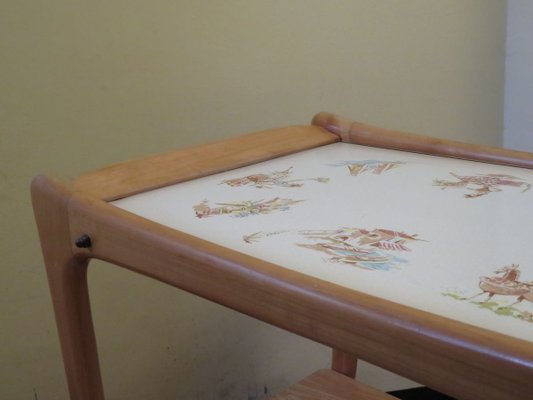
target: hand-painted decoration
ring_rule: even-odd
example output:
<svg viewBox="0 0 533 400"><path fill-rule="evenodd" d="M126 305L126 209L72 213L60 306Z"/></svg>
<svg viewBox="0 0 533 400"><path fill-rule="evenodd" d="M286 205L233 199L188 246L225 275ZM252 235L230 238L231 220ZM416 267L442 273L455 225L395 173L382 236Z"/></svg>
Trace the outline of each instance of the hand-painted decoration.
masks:
<svg viewBox="0 0 533 400"><path fill-rule="evenodd" d="M290 179L293 167L289 167L288 169L280 171L276 171L266 174L255 174L242 177L224 180L219 184L225 184L232 187L251 186L258 188L271 188L274 186L297 188L303 186L305 181L314 181L322 183L328 182L329 178L320 177L314 178Z"/></svg>
<svg viewBox="0 0 533 400"><path fill-rule="evenodd" d="M369 160L362 161L344 161L334 164L329 165L336 166L345 166L348 168L350 175L355 176L359 175L365 172L370 172L379 175L385 172L398 167L405 163L397 161L391 161Z"/></svg>
<svg viewBox="0 0 533 400"><path fill-rule="evenodd" d="M216 215L229 215L235 217L246 217L251 215L266 214L278 211L285 211L291 208L289 206L302 202L303 200L282 199L282 198L277 197L269 200L246 201L226 203L215 203L216 207L209 206L209 201L205 200L193 207L197 217L200 218L210 217Z"/></svg>
<svg viewBox="0 0 533 400"><path fill-rule="evenodd" d="M401 263L406 263L406 260L395 255L394 252L400 252L411 251L407 246L410 242L421 240L415 235L411 235L396 231L385 229L368 230L359 228L348 228L344 227L336 230L299 231L300 235L317 243L309 244L298 243L297 246L322 252L329 256L328 262L343 263L370 270L380 270L387 271Z"/></svg>
<svg viewBox="0 0 533 400"><path fill-rule="evenodd" d="M454 173L450 173L457 180L451 181L438 179L434 180L434 185L439 186L443 189L448 188L463 188L472 192L464 194L464 198L474 198L483 196L493 192L500 192L503 186L520 188L522 193L530 189L532 184L526 182L522 179L510 175L500 174L491 174L468 176L461 176Z"/></svg>
<svg viewBox="0 0 533 400"><path fill-rule="evenodd" d="M457 291L449 291L442 294L451 297L457 300L465 301L474 304L483 309L489 310L498 315L509 316L530 322L533 322L533 312L522 310L516 307L525 300L529 302L533 302L533 282L529 281L519 281L520 275L519 265L513 264L493 271L495 275L489 276L482 276L479 280L479 287L482 291L469 297L464 297L464 295ZM484 300L479 301L475 299L488 294ZM509 299L516 300L509 305Z"/></svg>
<svg viewBox="0 0 533 400"><path fill-rule="evenodd" d="M277 231L265 232L261 231L246 235L243 236L243 241L250 244L259 242L263 238L281 234L284 233L291 232L288 230L281 230Z"/></svg>

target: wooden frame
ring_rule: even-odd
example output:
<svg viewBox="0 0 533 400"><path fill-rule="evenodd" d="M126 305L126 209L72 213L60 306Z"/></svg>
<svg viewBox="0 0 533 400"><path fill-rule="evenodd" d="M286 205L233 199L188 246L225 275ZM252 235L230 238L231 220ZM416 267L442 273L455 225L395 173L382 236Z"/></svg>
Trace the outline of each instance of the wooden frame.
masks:
<svg viewBox="0 0 533 400"><path fill-rule="evenodd" d="M86 276L89 259L104 260L185 290L271 324L334 348L333 369L348 375L355 375L355 359L360 358L455 397L463 399L494 399L527 398L533 390L533 347L530 342L495 333L410 308L310 277L211 243L156 223L115 207L107 202L134 194L339 141L523 167L533 169L533 154L459 143L381 129L357 123L326 113L315 115L312 126L292 127L257 133L189 149L116 165L84 175L69 184L46 176L39 176L32 182L32 196L56 317L71 399L97 400L104 399L90 309Z"/></svg>

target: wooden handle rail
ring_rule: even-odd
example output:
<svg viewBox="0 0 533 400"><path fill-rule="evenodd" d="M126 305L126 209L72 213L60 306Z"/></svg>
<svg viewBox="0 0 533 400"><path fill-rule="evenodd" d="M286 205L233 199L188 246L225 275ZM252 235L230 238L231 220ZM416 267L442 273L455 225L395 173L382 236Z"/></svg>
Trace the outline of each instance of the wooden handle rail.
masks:
<svg viewBox="0 0 533 400"><path fill-rule="evenodd" d="M390 130L352 121L343 117L325 112L320 112L313 117L312 124L322 127L339 136L343 142L378 147L449 157L529 168L533 168L533 153L505 149L471 144L461 142Z"/></svg>
<svg viewBox="0 0 533 400"><path fill-rule="evenodd" d="M74 188L91 194L95 197L107 201L115 200L142 192L228 170L241 167L315 147L332 143L339 139L320 127L305 125L274 129L250 134L206 144L189 149L175 150L168 153L151 156L142 159L123 162L81 175L73 183Z"/></svg>

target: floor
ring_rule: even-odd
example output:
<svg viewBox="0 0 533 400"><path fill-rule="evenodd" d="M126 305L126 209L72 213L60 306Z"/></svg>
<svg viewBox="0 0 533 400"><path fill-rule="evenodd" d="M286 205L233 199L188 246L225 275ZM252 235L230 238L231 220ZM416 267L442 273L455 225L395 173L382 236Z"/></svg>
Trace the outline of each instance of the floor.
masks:
<svg viewBox="0 0 533 400"><path fill-rule="evenodd" d="M402 400L454 400L453 398L440 393L425 387L418 387L420 388L415 388L403 390L389 392L389 394L398 398Z"/></svg>

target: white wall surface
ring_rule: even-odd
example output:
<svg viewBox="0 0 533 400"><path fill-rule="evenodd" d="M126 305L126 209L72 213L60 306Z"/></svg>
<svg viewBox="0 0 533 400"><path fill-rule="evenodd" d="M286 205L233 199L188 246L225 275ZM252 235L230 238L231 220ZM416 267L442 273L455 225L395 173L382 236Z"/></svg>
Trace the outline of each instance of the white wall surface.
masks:
<svg viewBox="0 0 533 400"><path fill-rule="evenodd" d="M508 0L506 60L505 107L504 120L504 146L510 148L533 151L533 0Z"/></svg>

